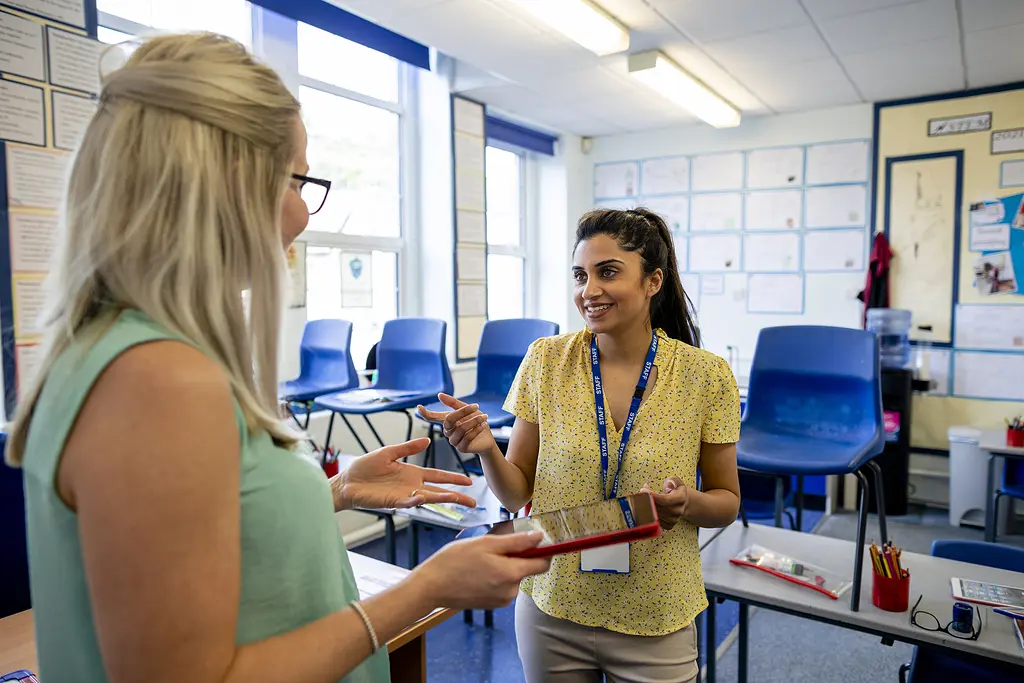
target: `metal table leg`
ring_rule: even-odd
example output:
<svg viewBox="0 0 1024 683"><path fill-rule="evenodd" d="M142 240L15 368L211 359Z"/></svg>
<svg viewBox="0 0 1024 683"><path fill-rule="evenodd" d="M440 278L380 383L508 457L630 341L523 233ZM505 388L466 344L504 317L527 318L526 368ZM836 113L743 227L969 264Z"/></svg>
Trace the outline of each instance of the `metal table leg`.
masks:
<svg viewBox="0 0 1024 683"><path fill-rule="evenodd" d="M341 416L341 417L349 431L353 436L363 454L369 452L356 431L351 424L344 413L336 413ZM332 412L332 420L334 414Z"/></svg>
<svg viewBox="0 0 1024 683"><path fill-rule="evenodd" d="M415 568L419 563L419 525L415 520L411 520L409 527L410 531L409 552L409 557L410 569Z"/></svg>
<svg viewBox="0 0 1024 683"><path fill-rule="evenodd" d="M489 628L493 628L494 624L494 619L493 610L485 610L484 621L485 627Z"/></svg>
<svg viewBox="0 0 1024 683"><path fill-rule="evenodd" d="M995 505L996 456L989 451L988 458L988 467L986 493L985 533L984 537L986 542L994 542L996 535L996 523L997 525Z"/></svg>
<svg viewBox="0 0 1024 683"><path fill-rule="evenodd" d="M851 611L859 611L865 539L868 514L868 481L866 476L861 470L857 470L855 474L859 482L859 506L858 529L855 551L855 562L851 600Z"/></svg>
<svg viewBox="0 0 1024 683"><path fill-rule="evenodd" d="M866 466L872 471L875 483L876 501L877 512L879 519L879 525L881 536L881 540L886 543L889 538L887 530L883 475L880 465L875 461L869 461Z"/></svg>
<svg viewBox="0 0 1024 683"><path fill-rule="evenodd" d="M795 522L797 531L802 531L802 522L804 502L804 479L803 475L797 475L796 506L796 515Z"/></svg>
<svg viewBox="0 0 1024 683"><path fill-rule="evenodd" d="M703 633L705 622L705 616L703 612L696 617L694 621L694 626L696 630L697 642L697 654L698 680L703 666L703 658L701 654L702 646L707 644L705 642L706 639Z"/></svg>
<svg viewBox="0 0 1024 683"><path fill-rule="evenodd" d="M706 643L705 647L706 663L706 683L715 683L716 679L717 659L716 607L717 599L714 595L709 595L708 598L709 605L706 611L706 629L705 633Z"/></svg>
<svg viewBox="0 0 1024 683"><path fill-rule="evenodd" d="M370 430L374 437L375 437L381 448L384 448L386 444L385 443L377 432L369 419L368 415L362 415L363 418Z"/></svg>
<svg viewBox="0 0 1024 683"><path fill-rule="evenodd" d="M392 565L396 564L396 539L394 519L391 515L384 515L385 527L387 562Z"/></svg>
<svg viewBox="0 0 1024 683"><path fill-rule="evenodd" d="M747 683L748 679L749 649L749 605L746 603L739 603L739 626L738 643L738 683Z"/></svg>

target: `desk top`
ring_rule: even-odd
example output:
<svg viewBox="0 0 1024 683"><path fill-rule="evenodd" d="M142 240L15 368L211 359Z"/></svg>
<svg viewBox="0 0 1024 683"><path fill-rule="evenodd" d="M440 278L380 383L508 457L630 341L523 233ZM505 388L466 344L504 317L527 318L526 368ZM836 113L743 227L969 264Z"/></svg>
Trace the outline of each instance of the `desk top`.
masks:
<svg viewBox="0 0 1024 683"><path fill-rule="evenodd" d="M34 636L34 624L32 610L0 619L0 675L23 668L37 673L38 666ZM410 571L364 556L349 552L349 556L362 599L385 590L407 576ZM393 652L454 615L455 610L439 609L414 623L388 642L388 651Z"/></svg>
<svg viewBox="0 0 1024 683"><path fill-rule="evenodd" d="M981 636L977 641L962 640L942 632L930 632L910 625L910 612L894 613L878 609L871 602L872 569L869 552L865 552L860 612L850 611L848 591L835 601L802 587L766 575L756 570L730 564L730 559L751 545L755 544L851 577L855 546L853 542L754 524L745 529L737 521L712 543L706 545L701 553L704 579L707 589L724 597L731 597L865 632L886 635L905 642L936 645L1024 666L1024 654L1008 618L994 614L989 607L975 605L983 621ZM903 552L902 564L911 573L910 606L923 594L919 609L931 612L945 624L950 620L953 602L950 579L954 576L1014 586L1023 584L1021 574L907 552Z"/></svg>
<svg viewBox="0 0 1024 683"><path fill-rule="evenodd" d="M1002 431L982 431L978 446L983 450L998 454L1024 458L1024 448L1007 446L1006 441L1006 430Z"/></svg>

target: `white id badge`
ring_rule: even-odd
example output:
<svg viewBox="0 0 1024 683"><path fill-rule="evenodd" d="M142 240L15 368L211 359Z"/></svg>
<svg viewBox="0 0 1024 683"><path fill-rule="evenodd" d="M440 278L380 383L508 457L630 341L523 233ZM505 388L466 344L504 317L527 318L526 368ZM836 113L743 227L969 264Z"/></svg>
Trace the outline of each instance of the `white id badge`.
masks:
<svg viewBox="0 0 1024 683"><path fill-rule="evenodd" d="M581 551L580 567L582 572L589 572L619 574L626 574L630 573L629 562L630 543L624 543L613 545L590 549Z"/></svg>

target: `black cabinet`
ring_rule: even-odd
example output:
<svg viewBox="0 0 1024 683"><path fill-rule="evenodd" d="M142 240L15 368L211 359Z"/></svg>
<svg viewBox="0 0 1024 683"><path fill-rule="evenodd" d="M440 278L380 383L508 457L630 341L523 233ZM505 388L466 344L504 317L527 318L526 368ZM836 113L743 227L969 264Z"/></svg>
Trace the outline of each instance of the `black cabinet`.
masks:
<svg viewBox="0 0 1024 683"><path fill-rule="evenodd" d="M881 390L884 415L886 443L884 452L875 459L882 469L885 507L888 515L905 515L907 510L910 444L911 440L911 415L913 374L911 370L883 368L881 372ZM871 513L878 512L874 490L873 477L867 476L870 483L869 501Z"/></svg>

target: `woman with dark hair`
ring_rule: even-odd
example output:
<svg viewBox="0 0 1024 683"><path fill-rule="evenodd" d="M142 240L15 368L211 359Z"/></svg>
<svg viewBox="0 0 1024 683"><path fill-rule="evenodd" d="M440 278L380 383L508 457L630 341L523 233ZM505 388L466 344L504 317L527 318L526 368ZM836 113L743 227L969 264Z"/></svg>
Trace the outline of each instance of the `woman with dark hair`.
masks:
<svg viewBox="0 0 1024 683"><path fill-rule="evenodd" d="M587 330L535 341L523 363L504 407L516 416L507 457L501 454L479 408L444 395L440 399L453 410L445 414L420 410L425 418L442 423L445 435L458 451L480 455L489 485L506 508L519 511L529 500L535 513L554 511L641 491L652 492L664 532L658 539L556 557L549 574L524 580L516 607L517 640L528 683L583 683L592 681L682 683L697 680L695 618L707 605L701 574L697 527L723 527L736 519L740 499L735 444L739 436L739 399L735 380L725 360L699 348L699 334L679 274L670 231L659 216L644 209L591 211L578 222L572 269L575 305L587 323ZM703 491L695 487L699 469Z"/></svg>

